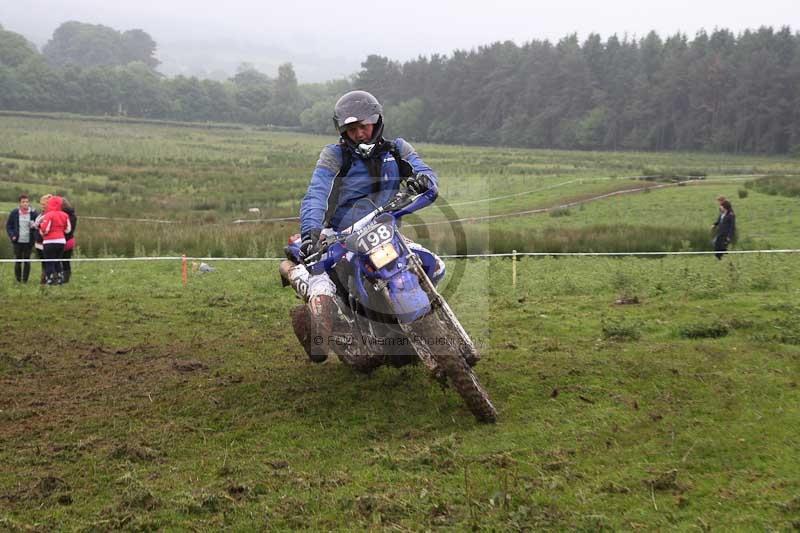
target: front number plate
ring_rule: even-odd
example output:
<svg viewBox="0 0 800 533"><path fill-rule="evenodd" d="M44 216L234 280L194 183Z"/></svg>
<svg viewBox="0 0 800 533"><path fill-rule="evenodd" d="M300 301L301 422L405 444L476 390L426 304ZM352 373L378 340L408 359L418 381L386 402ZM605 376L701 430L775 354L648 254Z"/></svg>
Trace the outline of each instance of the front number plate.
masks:
<svg viewBox="0 0 800 533"><path fill-rule="evenodd" d="M393 237L393 228L386 224L380 224L361 235L358 240L358 249L362 252L367 253L382 245L391 241Z"/></svg>

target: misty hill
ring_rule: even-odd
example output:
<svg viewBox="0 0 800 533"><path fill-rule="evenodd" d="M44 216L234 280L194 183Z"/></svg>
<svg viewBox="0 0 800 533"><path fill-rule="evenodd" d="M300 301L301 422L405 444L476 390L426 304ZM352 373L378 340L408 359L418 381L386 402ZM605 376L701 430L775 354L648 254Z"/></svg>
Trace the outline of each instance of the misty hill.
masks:
<svg viewBox="0 0 800 533"><path fill-rule="evenodd" d="M320 82L347 76L358 70L360 59L337 56L324 57L317 54L287 49L280 46L230 38L221 38L212 40L169 40L159 44L157 55L161 62L158 70L168 76L185 75L222 81L233 76L242 63L249 63L260 71L274 75L282 63L292 62L299 80L309 83Z"/></svg>

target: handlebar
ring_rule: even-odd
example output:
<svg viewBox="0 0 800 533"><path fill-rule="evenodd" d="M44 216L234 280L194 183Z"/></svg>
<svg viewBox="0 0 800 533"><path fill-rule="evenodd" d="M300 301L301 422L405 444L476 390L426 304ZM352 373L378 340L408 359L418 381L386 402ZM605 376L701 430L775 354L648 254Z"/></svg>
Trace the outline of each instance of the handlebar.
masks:
<svg viewBox="0 0 800 533"><path fill-rule="evenodd" d="M342 230L342 231L327 235L323 234L324 240L319 250L315 253L304 258L304 263L308 265L321 259L322 254L326 252L329 246L337 242L342 242L351 234L365 227L381 214L398 211L411 204L422 194L412 195L404 191L398 191L390 201L374 210L355 222L349 227Z"/></svg>

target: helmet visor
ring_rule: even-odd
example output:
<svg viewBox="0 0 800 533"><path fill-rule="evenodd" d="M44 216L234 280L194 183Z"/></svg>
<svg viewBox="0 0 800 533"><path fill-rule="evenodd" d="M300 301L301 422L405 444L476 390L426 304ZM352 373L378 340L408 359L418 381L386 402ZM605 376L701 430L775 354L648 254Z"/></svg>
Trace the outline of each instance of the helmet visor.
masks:
<svg viewBox="0 0 800 533"><path fill-rule="evenodd" d="M379 121L380 115L378 114L374 114L368 116L364 118L360 118L355 116L350 116L344 119L341 124L340 129L339 127L341 133L348 129L349 126L353 124L375 124Z"/></svg>

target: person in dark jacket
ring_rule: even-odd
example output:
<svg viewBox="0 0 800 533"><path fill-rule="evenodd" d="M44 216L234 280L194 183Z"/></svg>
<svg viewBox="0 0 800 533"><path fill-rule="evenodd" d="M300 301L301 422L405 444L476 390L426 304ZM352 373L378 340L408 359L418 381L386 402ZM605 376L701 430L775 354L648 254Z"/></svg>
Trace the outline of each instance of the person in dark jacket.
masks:
<svg viewBox="0 0 800 533"><path fill-rule="evenodd" d="M328 230L339 231L348 227L379 205L384 205L397 193L403 180L409 192L420 196L406 210L411 212L425 207L436 199L438 192L437 174L421 159L410 143L399 137L391 141L383 138L383 107L373 95L365 91L357 90L345 94L335 103L333 121L339 136L338 142L324 147L314 170L300 209L301 235L301 251L304 256L312 255L319 249L323 232ZM309 277L308 286L308 308L313 328L311 337L328 338L336 308L334 297L337 288L327 273ZM445 265L441 259L417 243L409 243L409 247L419 256L432 281L437 284L445 274ZM316 346L307 353L313 362L323 362L331 352L329 346Z"/></svg>
<svg viewBox="0 0 800 533"><path fill-rule="evenodd" d="M38 216L37 212L30 208L30 200L28 196L24 194L19 197L19 206L11 211L6 222L6 230L12 245L15 259L22 260L29 260L34 244L34 222ZM15 275L17 282L27 283L30 272L30 262L15 262L14 269Z"/></svg>
<svg viewBox="0 0 800 533"><path fill-rule="evenodd" d="M68 216L70 224L70 231L65 234L66 241L63 255L62 256L62 280L63 283L69 283L71 276L71 260L75 246L75 237L74 235L77 222L77 216L75 210L67 200L66 198L63 198L62 209Z"/></svg>
<svg viewBox="0 0 800 533"><path fill-rule="evenodd" d="M721 212L717 221L714 225L716 228L716 235L714 241L714 251L720 252L715 254L718 260L721 260L728 246L734 238L736 229L736 218L731 203L727 200L723 200L720 204L720 208Z"/></svg>

